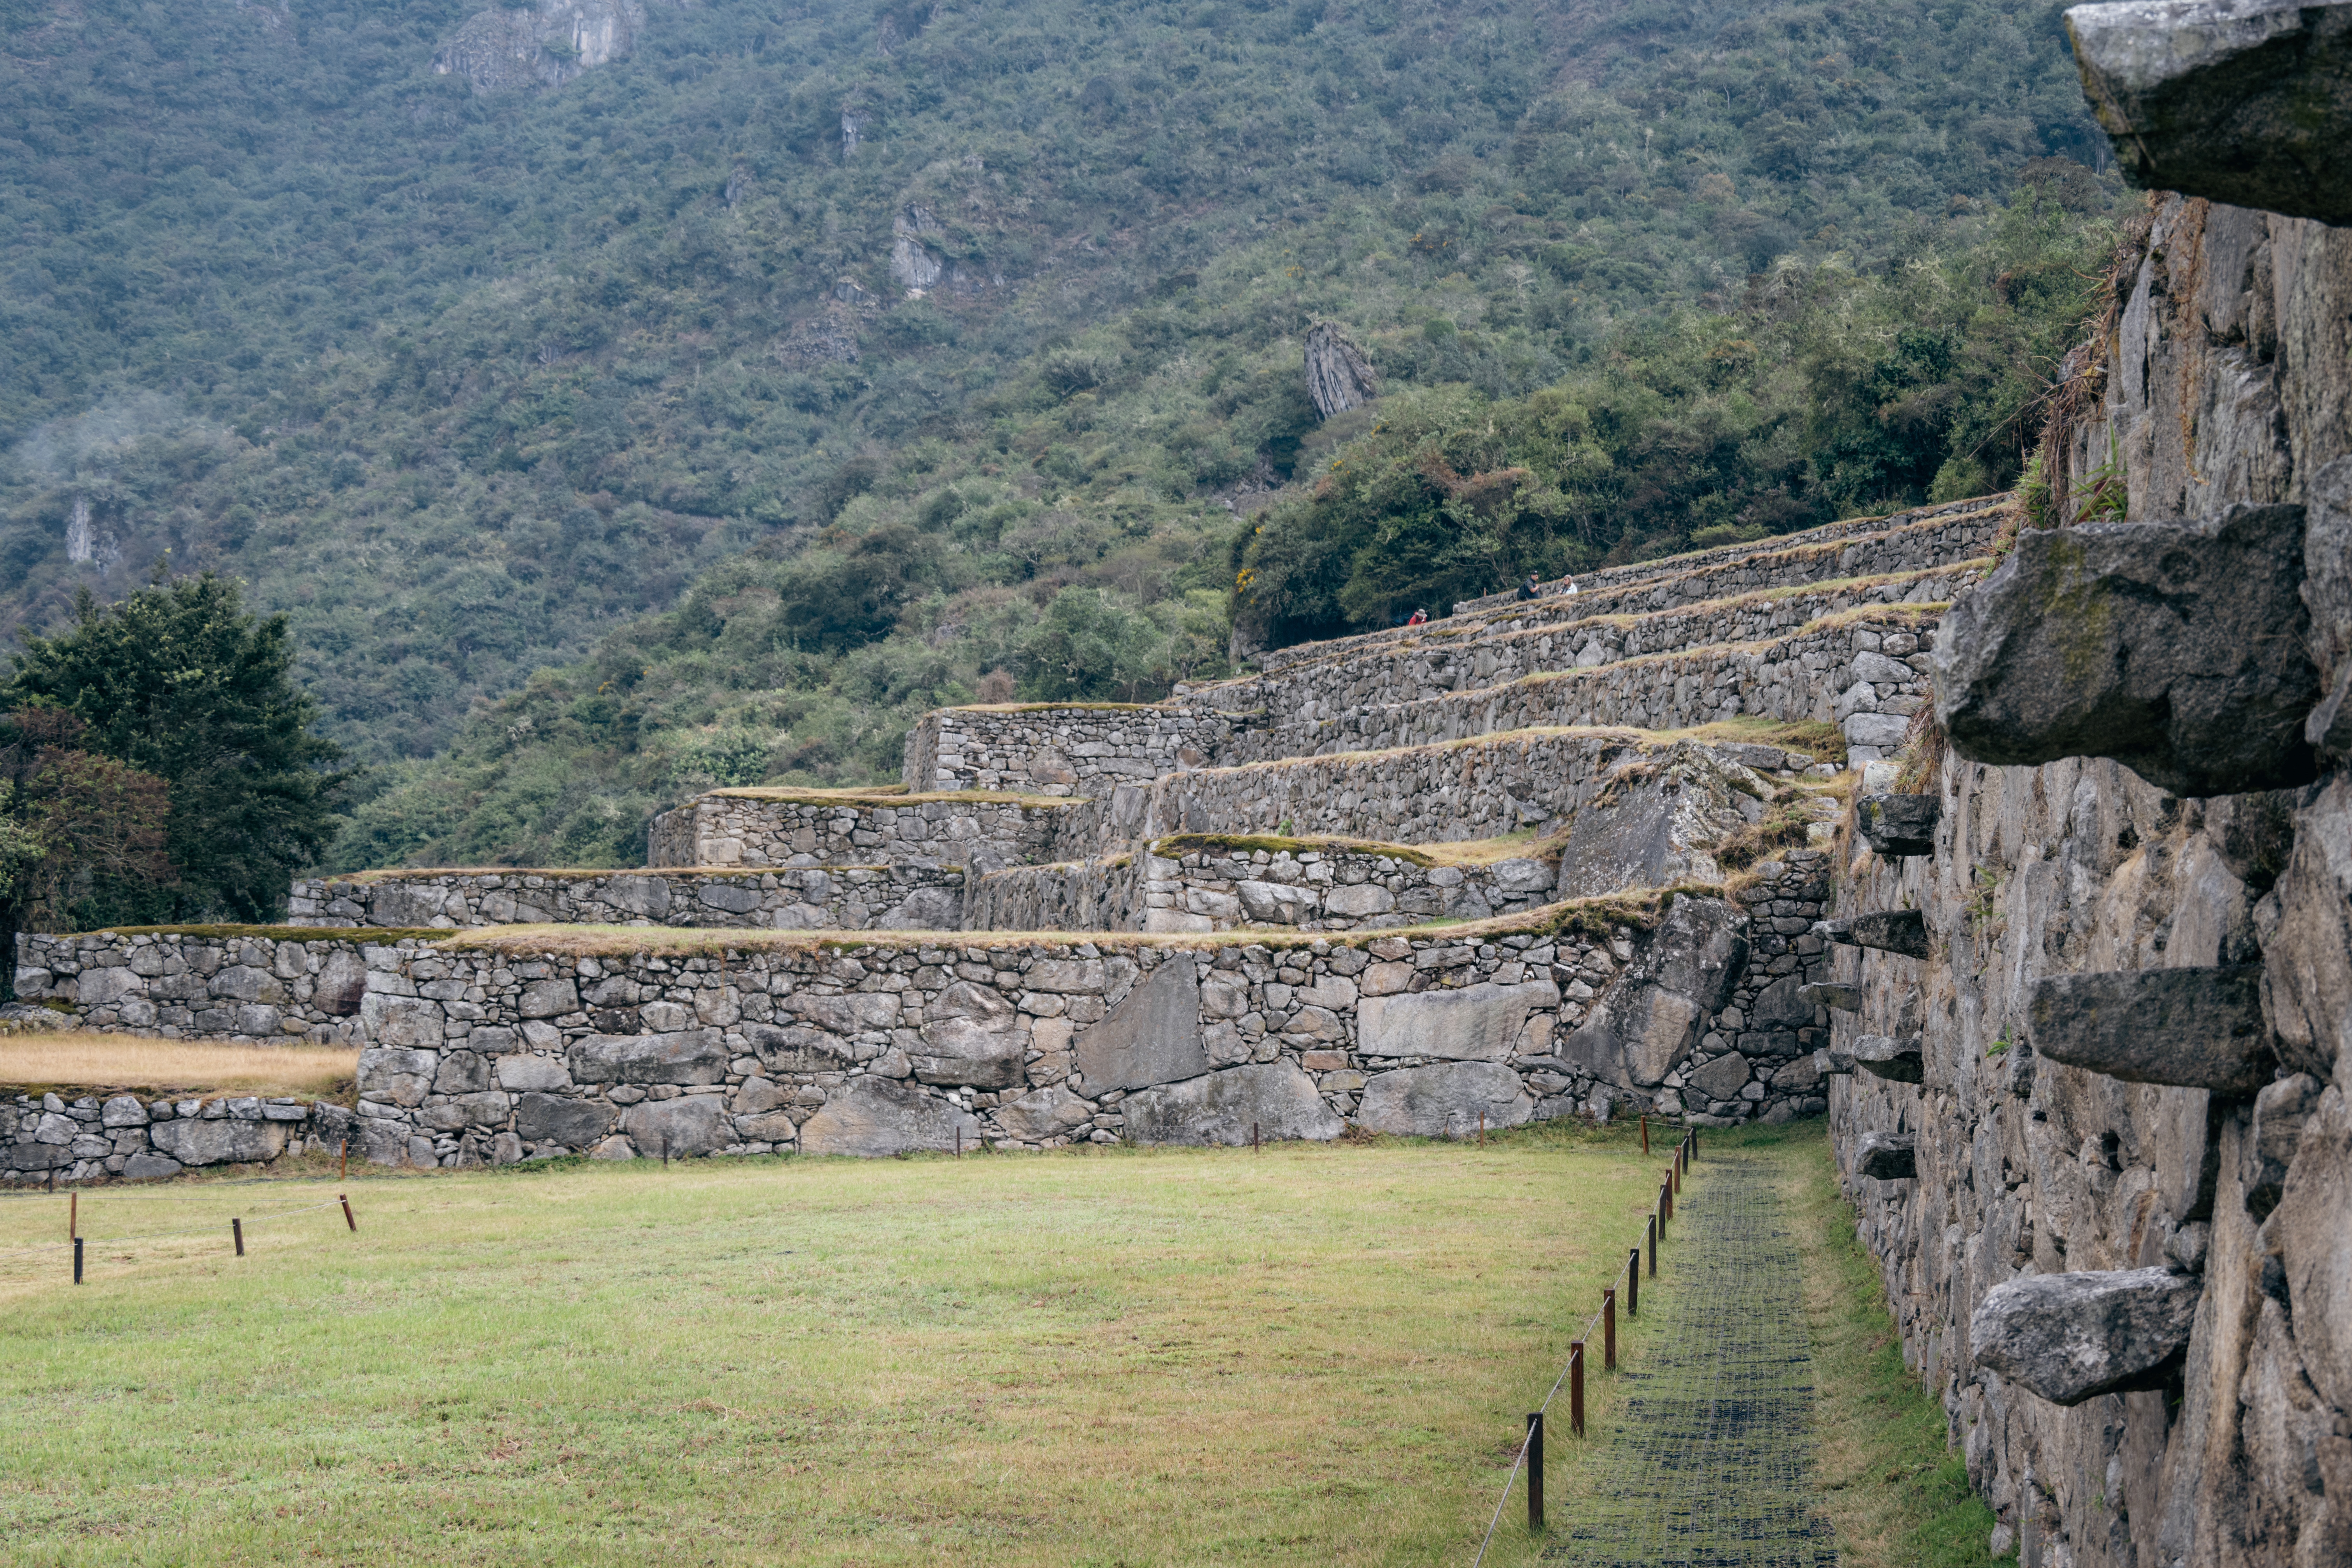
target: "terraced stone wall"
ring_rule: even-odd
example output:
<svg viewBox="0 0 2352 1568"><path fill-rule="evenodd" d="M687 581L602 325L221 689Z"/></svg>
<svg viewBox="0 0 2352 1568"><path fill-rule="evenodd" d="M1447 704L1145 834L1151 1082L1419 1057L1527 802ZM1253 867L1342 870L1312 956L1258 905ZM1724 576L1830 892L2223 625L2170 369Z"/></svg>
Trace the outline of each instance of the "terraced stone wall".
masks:
<svg viewBox="0 0 2352 1568"><path fill-rule="evenodd" d="M368 984L368 953L380 951L362 937L350 940L98 933L59 935L20 933L16 986L21 1000L68 1004L75 1022L88 1027L144 1032L168 1037L348 1045L368 1038L362 1016Z"/></svg>
<svg viewBox="0 0 2352 1568"><path fill-rule="evenodd" d="M1685 653L1633 659L1522 678L1508 684L1389 705L1345 708L1328 718L1300 719L1238 731L1224 753L1231 763L1418 746L1544 726L1614 726L1654 730L1690 728L1736 717L1843 722L1852 763L1879 760L1901 743L1910 716L1930 700L1924 650L1932 641L1935 610L1887 607L1822 623L1760 644L1708 646Z"/></svg>
<svg viewBox="0 0 2352 1568"><path fill-rule="evenodd" d="M1477 920L1525 911L1553 899L1554 868L1537 860L1516 858L1487 866L1430 866L1415 858L1340 847L1197 847L1160 844L1116 864L1072 863L993 871L975 883L966 929L1013 931L1138 931L1155 933L1202 933L1250 927L1285 927L1315 932L1388 928L1442 919Z"/></svg>
<svg viewBox="0 0 2352 1568"><path fill-rule="evenodd" d="M110 1178L142 1180L173 1176L190 1167L268 1163L288 1155L339 1151L353 1115L342 1106L287 1097L145 1098L121 1090L110 1094L15 1096L0 1102L0 1183L62 1182L84 1183Z"/></svg>
<svg viewBox="0 0 2352 1568"><path fill-rule="evenodd" d="M1084 1139L1191 1142L1338 1136L1347 1117L1380 1131L1454 1134L1547 1116L1670 1105L1686 1067L1706 1073L1744 1022L1724 1016L1756 921L1721 901L1684 897L1654 931L1633 921L1578 931L1480 929L1309 939L1065 943L1000 939L974 945L765 943L714 954L520 955L411 936L359 949L363 984L345 1037L363 1046L353 1148L377 1162L462 1164L548 1153L890 1152L981 1140L1026 1147ZM217 938L98 934L48 952L57 967L31 979L88 1026L120 1026L121 994L88 1007L79 998L89 977L142 966L191 973L259 955ZM1802 1109L1801 1092L1773 1087L1720 1103L1783 1118ZM1772 1085L1782 1061L1769 1040L1745 1080ZM320 940L290 944L325 960L354 953L353 942Z"/></svg>
<svg viewBox="0 0 2352 1568"><path fill-rule="evenodd" d="M649 837L649 861L654 868L845 866L874 863L929 867L1028 863L1050 858L1062 806L1013 798L891 796L829 799L745 790L709 793L654 819Z"/></svg>
<svg viewBox="0 0 2352 1568"><path fill-rule="evenodd" d="M1097 705L1048 708L960 708L933 710L919 720L908 735L903 779L912 789L947 791L1007 791L1035 795L1096 794L1120 782L1144 781L1213 762L1231 728L1231 720L1215 712L1192 712L1171 707Z"/></svg>
<svg viewBox="0 0 2352 1568"><path fill-rule="evenodd" d="M362 880L302 879L293 884L289 920L303 926L452 929L507 923L602 924L822 930L955 929L961 917L965 872L961 866L901 865L783 868L761 871L677 870L568 872L541 871L422 871L379 873Z"/></svg>

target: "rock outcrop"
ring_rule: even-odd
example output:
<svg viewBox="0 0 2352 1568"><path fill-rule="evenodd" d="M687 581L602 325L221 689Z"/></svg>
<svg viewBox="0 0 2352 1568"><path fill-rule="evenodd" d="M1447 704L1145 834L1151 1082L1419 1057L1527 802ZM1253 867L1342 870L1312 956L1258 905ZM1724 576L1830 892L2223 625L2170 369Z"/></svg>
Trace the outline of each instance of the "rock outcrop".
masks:
<svg viewBox="0 0 2352 1568"><path fill-rule="evenodd" d="M536 5L515 7L500 6L477 14L465 22L434 57L435 73L464 77L478 92L555 87L634 50L648 21L645 0L538 0Z"/></svg>
<svg viewBox="0 0 2352 1568"><path fill-rule="evenodd" d="M1335 323L1326 321L1316 324L1306 336L1305 370L1309 397L1320 416L1327 420L1340 413L1364 405L1377 395L1377 376L1364 355Z"/></svg>

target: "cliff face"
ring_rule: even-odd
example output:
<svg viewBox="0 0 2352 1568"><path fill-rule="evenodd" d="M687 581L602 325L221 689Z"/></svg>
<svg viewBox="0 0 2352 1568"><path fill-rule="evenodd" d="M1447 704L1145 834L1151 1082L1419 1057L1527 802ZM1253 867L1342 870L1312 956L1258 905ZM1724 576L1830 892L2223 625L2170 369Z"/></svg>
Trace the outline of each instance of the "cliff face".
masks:
<svg viewBox="0 0 2352 1568"><path fill-rule="evenodd" d="M2001 1516L1994 1543L2032 1565L2315 1564L2352 1562L2352 783L2323 700L2306 748L2278 765L2295 786L2183 799L2098 756L1995 767L1944 753L1916 787L1938 815L1928 857L1856 856L1840 912L1922 911L1929 956L1842 946L1838 979L1860 985L1861 1009L1837 1017L1834 1051L1871 1057L1870 1036L1917 1046L1917 1084L1862 1073L1834 1079L1830 1114L1864 1237L1879 1256L1910 1362L1943 1398L1975 1483ZM2279 559L2302 583L2273 620L2204 636L2284 668L2305 660L2339 700L2351 673L2344 605L2352 447L2352 230L2174 195L2158 200L2120 259L2119 309L2076 390L2060 495L2070 520L2119 479L2129 520L2217 519L2171 534L2169 572L2192 574L2231 504L2290 502ZM2075 696L2097 684L2111 646L2137 659L2158 651L2085 616ZM2159 1321L2158 1297L2196 1305L2185 1341ZM1897 1180L1863 1174L1868 1153L1909 1141L1908 1162L1871 1161ZM2055 596L2038 609L2043 630L2081 608ZM2119 550L2152 531L2116 528Z"/></svg>
<svg viewBox="0 0 2352 1568"><path fill-rule="evenodd" d="M538 0L538 4L513 8L502 6L478 14L464 23L435 57L432 68L438 74L462 76L479 91L559 86L586 71L633 51L646 24L646 6L639 0Z"/></svg>

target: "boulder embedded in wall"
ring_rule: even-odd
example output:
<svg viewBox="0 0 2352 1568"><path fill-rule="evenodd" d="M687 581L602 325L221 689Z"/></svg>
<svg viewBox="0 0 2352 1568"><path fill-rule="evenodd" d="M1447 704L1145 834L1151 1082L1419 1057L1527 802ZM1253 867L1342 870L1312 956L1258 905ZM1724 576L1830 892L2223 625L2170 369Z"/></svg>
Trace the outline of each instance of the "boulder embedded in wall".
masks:
<svg viewBox="0 0 2352 1568"><path fill-rule="evenodd" d="M1863 1004L1863 994L1859 986L1832 982L1802 984L1792 988L1794 998L1808 1010L1816 1007L1825 1007L1839 1011L1859 1012ZM1775 982L1776 986L1784 983Z"/></svg>
<svg viewBox="0 0 2352 1568"><path fill-rule="evenodd" d="M1857 1175L1876 1180L1909 1180L1916 1177L1916 1142L1912 1137L1867 1132L1862 1139L1856 1152L1854 1169Z"/></svg>
<svg viewBox="0 0 2352 1568"><path fill-rule="evenodd" d="M1090 1124L1094 1108L1065 1086L1056 1084L1037 1090L996 1109L997 1121L1010 1136L1024 1142L1041 1142L1058 1137L1068 1137L1084 1132Z"/></svg>
<svg viewBox="0 0 2352 1568"><path fill-rule="evenodd" d="M1866 912L1845 921L1845 940L1860 947L1872 948L1917 959L1927 959L1930 950L1923 910L1900 910Z"/></svg>
<svg viewBox="0 0 2352 1568"><path fill-rule="evenodd" d="M1463 1061L1381 1073L1366 1081L1356 1119L1361 1126L1377 1132L1431 1137L1462 1137L1475 1134L1482 1129L1520 1125L1532 1116L1534 1102L1516 1071L1495 1062Z"/></svg>
<svg viewBox="0 0 2352 1568"><path fill-rule="evenodd" d="M1744 973L1749 952L1749 916L1726 900L1713 898L1675 897L1648 947L1627 971L1628 979L1653 981L1669 992L1691 1000L1703 1011L1714 1011L1728 1004Z"/></svg>
<svg viewBox="0 0 2352 1568"><path fill-rule="evenodd" d="M1990 1290L1969 1321L1969 1341L1975 1363L2055 1404L2072 1406L2101 1394L2161 1388L2179 1373L2202 1289L2201 1279L2160 1268L2044 1274L2013 1280Z"/></svg>
<svg viewBox="0 0 2352 1568"><path fill-rule="evenodd" d="M1254 1128L1264 1140L1331 1140L1340 1136L1344 1124L1317 1093L1314 1084L1295 1063L1286 1060L1214 1071L1180 1083L1138 1091L1121 1102L1129 1142L1196 1145L1243 1145L1252 1142Z"/></svg>
<svg viewBox="0 0 2352 1568"><path fill-rule="evenodd" d="M283 1152L287 1137L287 1123L223 1118L180 1120L157 1124L149 1130L150 1140L159 1151L187 1166L269 1161Z"/></svg>
<svg viewBox="0 0 2352 1568"><path fill-rule="evenodd" d="M1857 829L1874 852L1891 858L1929 856L1934 853L1934 835L1940 814L1940 797L1931 794L1885 794L1864 795L1856 805Z"/></svg>
<svg viewBox="0 0 2352 1568"><path fill-rule="evenodd" d="M2027 765L2082 755L2113 758L2159 788L2182 795L2205 796L2296 785L2314 777L2315 763L2303 724L2320 696L2318 673L2305 651L2310 617L2302 598L2304 513L2300 506L2236 506L2208 522L2162 521L2022 531L2009 558L1948 613L1934 647L1937 711L1957 752L1975 762Z"/></svg>
<svg viewBox="0 0 2352 1568"><path fill-rule="evenodd" d="M1702 745L1681 742L1661 755L1642 757L1619 768L1593 803L1579 812L1561 851L1556 890L1562 899L1597 897L1631 888L1669 887L1682 881L1719 882L1723 872L1710 852L1750 820L1741 805L1772 797L1773 788L1752 771Z"/></svg>
<svg viewBox="0 0 2352 1568"><path fill-rule="evenodd" d="M748 1024L743 1028L745 1038L763 1066L772 1072L789 1073L838 1072L854 1064L855 1053L845 1040L831 1032L813 1026Z"/></svg>
<svg viewBox="0 0 2352 1568"><path fill-rule="evenodd" d="M911 891L903 901L888 910L874 921L874 930L953 931L959 927L962 909L958 893L944 887L926 887Z"/></svg>
<svg viewBox="0 0 2352 1568"><path fill-rule="evenodd" d="M879 1157L916 1152L952 1152L958 1144L977 1147L981 1128L976 1117L907 1083L862 1075L833 1091L825 1105L800 1127L800 1147L802 1153Z"/></svg>
<svg viewBox="0 0 2352 1568"><path fill-rule="evenodd" d="M2340 225L2352 222L2352 174L2342 152L2352 128L2352 5L2248 0L2126 0L2075 7L2064 14L2086 98L2135 184Z"/></svg>
<svg viewBox="0 0 2352 1568"><path fill-rule="evenodd" d="M1627 1089L1656 1087L1688 1053L1706 1015L1727 1004L1745 970L1748 952L1748 916L1722 900L1677 897L1651 942L1586 1021L1560 1046L1559 1055L1582 1068Z"/></svg>
<svg viewBox="0 0 2352 1568"><path fill-rule="evenodd" d="M957 980L930 1005L920 1030L922 1050L909 1053L915 1077L925 1082L999 1089L1020 1082L1028 1032L1024 1018L995 989Z"/></svg>
<svg viewBox="0 0 2352 1568"><path fill-rule="evenodd" d="M2274 1058L2260 1000L2261 965L2242 965L2050 976L2035 984L2027 1006L2027 1031L2035 1053L2053 1061L2133 1082L2203 1089L2232 1095L2252 1095L2274 1077Z"/></svg>
<svg viewBox="0 0 2352 1568"><path fill-rule="evenodd" d="M716 1027L644 1036L588 1036L572 1047L569 1056L571 1075L579 1083L704 1085L724 1082L730 1058L720 1032Z"/></svg>
<svg viewBox="0 0 2352 1568"><path fill-rule="evenodd" d="M526 1142L581 1149L593 1145L611 1130L613 1109L604 1102L538 1092L524 1092L516 1098L514 1131Z"/></svg>
<svg viewBox="0 0 2352 1568"><path fill-rule="evenodd" d="M439 1064L438 1053L430 1050L387 1047L375 1047L361 1051L356 1068L356 1087L361 1095L411 1108L421 1104L425 1094L430 1092Z"/></svg>
<svg viewBox="0 0 2352 1568"><path fill-rule="evenodd" d="M734 1126L719 1095L697 1095L640 1103L624 1111L620 1126L640 1151L658 1158L666 1152L672 1158L710 1153L737 1141Z"/></svg>
<svg viewBox="0 0 2352 1568"><path fill-rule="evenodd" d="M1734 1050L1686 1074L1686 1082L1693 1090L1711 1100L1731 1100L1750 1079L1749 1066L1745 1057Z"/></svg>
<svg viewBox="0 0 2352 1568"><path fill-rule="evenodd" d="M1190 1079L1208 1071L1210 1065L1202 1045L1199 984L1191 955L1180 952L1169 955L1101 1021L1076 1038L1075 1063L1087 1094L1142 1088Z"/></svg>
<svg viewBox="0 0 2352 1568"><path fill-rule="evenodd" d="M356 952L340 950L328 954L314 982L312 1005L327 1016L346 1017L360 1014L366 989L367 973L364 960Z"/></svg>
<svg viewBox="0 0 2352 1568"><path fill-rule="evenodd" d="M1507 1058L1532 1012L1559 1005L1559 991L1549 982L1528 982L1515 985L1483 984L1460 988L1365 998L1358 1005L1360 1050L1363 1055L1497 1061Z"/></svg>

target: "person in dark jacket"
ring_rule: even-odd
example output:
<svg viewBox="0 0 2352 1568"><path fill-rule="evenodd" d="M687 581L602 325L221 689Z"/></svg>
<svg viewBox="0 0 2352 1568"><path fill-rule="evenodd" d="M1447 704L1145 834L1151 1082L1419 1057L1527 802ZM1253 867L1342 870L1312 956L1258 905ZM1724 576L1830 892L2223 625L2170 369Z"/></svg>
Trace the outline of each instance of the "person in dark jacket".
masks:
<svg viewBox="0 0 2352 1568"><path fill-rule="evenodd" d="M1538 576L1531 572L1517 589L1517 598L1521 601L1532 600L1539 596L1540 592Z"/></svg>

